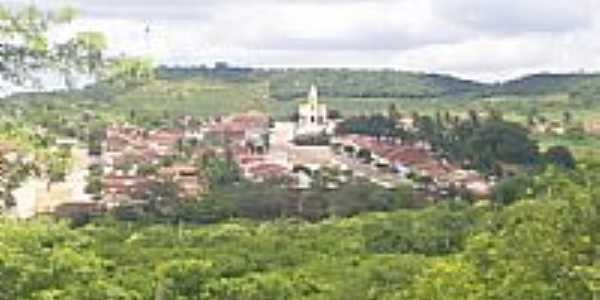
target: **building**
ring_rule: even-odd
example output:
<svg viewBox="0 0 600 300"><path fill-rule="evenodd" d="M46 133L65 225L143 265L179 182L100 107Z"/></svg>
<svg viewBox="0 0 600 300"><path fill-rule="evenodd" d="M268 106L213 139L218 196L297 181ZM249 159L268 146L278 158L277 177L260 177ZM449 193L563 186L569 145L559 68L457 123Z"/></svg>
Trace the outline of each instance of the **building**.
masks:
<svg viewBox="0 0 600 300"><path fill-rule="evenodd" d="M324 104L319 104L317 87L313 85L310 89L307 101L299 105L298 112L298 122L296 131L296 135L301 135L318 134L327 130L328 128L328 119L327 106Z"/></svg>
<svg viewBox="0 0 600 300"><path fill-rule="evenodd" d="M260 131L261 132L267 132L270 124L270 118L265 114L258 112L252 111L243 114L239 114L228 117L223 120L212 125L208 131L204 135L205 139L213 141L228 141L237 144L244 144L246 138L252 133Z"/></svg>
<svg viewBox="0 0 600 300"><path fill-rule="evenodd" d="M207 180L197 167L189 164L176 164L169 167L165 167L158 171L160 175L176 184L179 189L179 197L194 197L206 192L206 188L208 184Z"/></svg>

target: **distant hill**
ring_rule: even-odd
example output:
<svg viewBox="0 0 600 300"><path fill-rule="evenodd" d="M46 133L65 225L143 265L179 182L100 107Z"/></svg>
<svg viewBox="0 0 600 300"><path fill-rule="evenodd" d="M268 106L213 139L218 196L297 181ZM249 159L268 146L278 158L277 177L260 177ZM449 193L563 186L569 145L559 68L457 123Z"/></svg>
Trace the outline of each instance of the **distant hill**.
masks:
<svg viewBox="0 0 600 300"><path fill-rule="evenodd" d="M152 116L191 114L200 116L219 115L248 110L263 110L278 116L285 116L295 109L295 100L304 98L311 84L318 85L320 94L328 99L330 106L344 113L362 113L385 110L391 104L402 100L405 107L409 101L413 107L431 108L431 100L440 105L456 105L490 96L523 96L529 99L536 99L528 96L561 94L569 96L573 104L584 104L587 108L600 102L600 74L536 74L498 84L485 84L446 75L387 70L311 69L257 69L232 67L221 65L215 68L201 67L170 68L164 67L158 68L158 79L148 83L126 84L119 82L100 82L81 90L20 94L5 98L0 106L18 106L26 110L29 106L52 102L64 110L69 110L73 107L94 110L103 109L107 114L125 116L136 111Z"/></svg>
<svg viewBox="0 0 600 300"><path fill-rule="evenodd" d="M191 76L198 76L231 81L241 81L245 80L258 81L264 81L269 84L270 96L276 99L285 101L306 96L306 92L312 84L316 84L321 94L328 97L372 98L430 98L446 96L458 96L468 93L479 93L488 86L483 84L445 75L385 70L317 69L265 69L233 68L229 67L213 68L200 67L192 68L168 68L164 67L159 69L159 75L166 79L181 79Z"/></svg>
<svg viewBox="0 0 600 300"><path fill-rule="evenodd" d="M527 76L500 84L495 85L490 88L491 93L499 95L542 95L560 93L569 93L577 89L587 82L594 81L600 81L600 74L577 74L573 73L555 74L545 73L543 74L536 74Z"/></svg>
<svg viewBox="0 0 600 300"><path fill-rule="evenodd" d="M468 93L478 91L485 86L474 82L462 80L448 76L394 71L314 70L293 70L284 72L274 72L270 78L270 86L271 96L280 100L287 100L304 96L308 87L312 84L318 85L320 93L325 96L332 97L373 98L432 98L446 96L458 96Z"/></svg>
<svg viewBox="0 0 600 300"><path fill-rule="evenodd" d="M196 76L231 81L264 81L269 83L269 89L271 97L283 101L303 97L311 84L317 84L321 94L328 97L359 98L427 98L502 95L544 95L560 93L570 93L591 82L600 81L600 74L556 73L543 73L530 75L498 84L489 84L466 80L450 75L432 74L391 70L316 69L256 69L221 66L217 68L198 67L192 68L160 68L159 75L166 79L183 79Z"/></svg>

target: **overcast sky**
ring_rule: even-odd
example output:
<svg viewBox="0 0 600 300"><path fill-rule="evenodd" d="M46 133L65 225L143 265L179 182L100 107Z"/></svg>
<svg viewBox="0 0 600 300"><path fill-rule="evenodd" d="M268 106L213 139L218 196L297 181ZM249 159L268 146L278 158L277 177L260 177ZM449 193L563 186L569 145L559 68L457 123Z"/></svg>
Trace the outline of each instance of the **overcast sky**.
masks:
<svg viewBox="0 0 600 300"><path fill-rule="evenodd" d="M32 3L47 9L67 4L80 8L82 16L69 30L102 30L109 38L111 53L123 53L131 55L150 55L158 62L168 64L210 64L219 59L246 66L348 67L389 68L418 71L449 73L467 78L488 81L501 80L533 72L545 71L558 72L583 70L590 71L600 70L600 0L326 0L0 0L0 3ZM56 36L65 36L65 28L55 32ZM150 29L146 36L146 26Z"/></svg>

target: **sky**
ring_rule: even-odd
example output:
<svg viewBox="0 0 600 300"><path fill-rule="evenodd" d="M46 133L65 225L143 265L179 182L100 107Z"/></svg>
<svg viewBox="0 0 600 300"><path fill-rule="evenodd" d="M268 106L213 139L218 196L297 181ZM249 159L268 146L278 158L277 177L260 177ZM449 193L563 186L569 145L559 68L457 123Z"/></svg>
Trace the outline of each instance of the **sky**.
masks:
<svg viewBox="0 0 600 300"><path fill-rule="evenodd" d="M600 67L600 0L282 0L0 0L7 4L34 4L45 9L52 9L66 5L74 6L81 11L81 17L69 26L54 29L52 35L59 40L75 31L90 30L103 31L108 38L110 48L109 53L151 57L158 63L170 65L195 65L226 61L236 65L264 67L319 67L388 68L412 71L443 73L486 82L501 81L536 72L599 71Z"/></svg>

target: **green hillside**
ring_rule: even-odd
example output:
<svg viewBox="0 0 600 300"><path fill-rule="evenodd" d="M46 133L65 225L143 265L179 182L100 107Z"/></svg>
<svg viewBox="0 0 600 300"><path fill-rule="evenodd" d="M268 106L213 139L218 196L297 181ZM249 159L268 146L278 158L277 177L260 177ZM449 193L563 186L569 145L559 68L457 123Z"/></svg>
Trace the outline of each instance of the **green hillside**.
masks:
<svg viewBox="0 0 600 300"><path fill-rule="evenodd" d="M540 101L549 104L535 110L553 110L560 116L565 110L584 109L588 110L599 103L600 75L554 74L533 75L501 84L489 85L459 79L451 76L393 71L338 70L328 69L296 70L268 70L233 68L210 69L206 68L172 69L160 68L157 79L144 83L126 85L122 83L99 83L82 90L62 92L24 94L12 96L0 102L4 108L17 108L34 118L48 113L39 113L40 108L52 107L57 118L68 118L87 109L108 118L126 118L134 114L145 120L156 120L168 116L192 114L200 117L222 115L251 110L265 111L277 118L284 118L294 111L299 100L304 99L311 83L318 85L322 99L335 109L346 115L381 112L393 103L405 112L418 111L428 113L445 110L462 111L493 103L508 114L517 111L524 116ZM560 99L560 101L545 101L548 99ZM478 101L484 99L494 101Z"/></svg>
<svg viewBox="0 0 600 300"><path fill-rule="evenodd" d="M219 69L197 68L188 69L172 68L160 68L159 73L161 78L173 80L194 77L217 79L236 82L247 81L268 83L270 95L277 100L289 100L300 97L304 97L310 85L314 84L318 86L323 97L344 98L415 98L449 96L458 96L468 93L481 91L486 85L445 75L386 70L318 69L273 69L269 70L237 68Z"/></svg>
<svg viewBox="0 0 600 300"><path fill-rule="evenodd" d="M585 82L600 80L600 75L596 74L576 74L572 73L556 74L551 74L536 74L505 82L492 87L491 90L494 94L507 95L539 95L559 93L565 93L575 89Z"/></svg>
<svg viewBox="0 0 600 300"><path fill-rule="evenodd" d="M543 73L530 75L496 84L487 84L461 79L455 76L390 70L315 69L273 69L267 70L243 68L223 68L219 69L201 68L161 68L159 73L162 78L171 80L198 77L238 82L250 81L255 82L268 82L270 95L277 100L288 100L304 96L310 85L314 84L318 85L321 93L324 97L342 98L460 98L465 96L514 95L544 95L562 93L568 93L592 82L600 82L600 74L556 73Z"/></svg>
<svg viewBox="0 0 600 300"><path fill-rule="evenodd" d="M311 84L315 84L319 86L321 94L327 97L370 98L429 98L445 96L460 96L466 93L477 91L484 86L473 82L465 81L452 77L441 75L432 75L393 71L372 71L308 70L294 70L283 72L274 72L269 77L272 96L277 99L287 100L303 96Z"/></svg>

